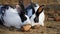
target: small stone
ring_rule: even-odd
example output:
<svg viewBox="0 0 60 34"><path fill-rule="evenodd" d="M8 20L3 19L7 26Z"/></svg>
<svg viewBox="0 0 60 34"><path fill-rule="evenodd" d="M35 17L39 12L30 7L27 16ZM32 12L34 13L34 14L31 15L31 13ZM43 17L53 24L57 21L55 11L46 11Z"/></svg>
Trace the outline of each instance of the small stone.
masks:
<svg viewBox="0 0 60 34"><path fill-rule="evenodd" d="M59 17L55 17L55 21L60 21L60 15Z"/></svg>
<svg viewBox="0 0 60 34"><path fill-rule="evenodd" d="M31 26L32 25L27 24L23 26L22 26L21 30L24 31L26 31L30 30Z"/></svg>

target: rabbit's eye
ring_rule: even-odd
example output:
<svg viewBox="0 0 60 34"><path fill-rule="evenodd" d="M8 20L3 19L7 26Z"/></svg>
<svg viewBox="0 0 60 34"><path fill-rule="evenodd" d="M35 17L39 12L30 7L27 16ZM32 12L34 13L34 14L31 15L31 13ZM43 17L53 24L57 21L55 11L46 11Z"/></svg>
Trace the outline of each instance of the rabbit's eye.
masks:
<svg viewBox="0 0 60 34"><path fill-rule="evenodd" d="M38 23L39 22L39 18L37 17L35 17L34 20L35 23Z"/></svg>
<svg viewBox="0 0 60 34"><path fill-rule="evenodd" d="M22 23L23 22L27 20L27 17L26 16L21 14L20 16L21 18Z"/></svg>

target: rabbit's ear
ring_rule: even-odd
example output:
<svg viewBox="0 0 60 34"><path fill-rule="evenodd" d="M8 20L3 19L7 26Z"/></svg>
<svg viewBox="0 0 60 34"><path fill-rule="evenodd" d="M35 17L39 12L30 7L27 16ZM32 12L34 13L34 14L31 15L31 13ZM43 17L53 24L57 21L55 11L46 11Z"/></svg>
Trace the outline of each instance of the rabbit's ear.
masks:
<svg viewBox="0 0 60 34"><path fill-rule="evenodd" d="M23 14L26 14L27 11L24 6L23 0L21 0L20 2L19 0L19 5L21 8L21 12L23 12Z"/></svg>
<svg viewBox="0 0 60 34"><path fill-rule="evenodd" d="M41 12L42 12L44 8L43 9L44 5L41 5L37 10L36 14L37 18Z"/></svg>
<svg viewBox="0 0 60 34"><path fill-rule="evenodd" d="M43 10L44 9L44 5L42 5L38 8L37 12L41 13Z"/></svg>
<svg viewBox="0 0 60 34"><path fill-rule="evenodd" d="M35 4L33 3L31 3L32 12L34 15L35 12L35 8L34 10Z"/></svg>
<svg viewBox="0 0 60 34"><path fill-rule="evenodd" d="M27 17L25 16L26 14L26 10L23 4L23 0L21 0L20 2L19 0L19 5L21 8L21 13L19 14L21 18L22 23L23 22L27 20Z"/></svg>
<svg viewBox="0 0 60 34"><path fill-rule="evenodd" d="M22 0L20 2L19 0L19 5L23 11L25 8L23 4L23 0Z"/></svg>

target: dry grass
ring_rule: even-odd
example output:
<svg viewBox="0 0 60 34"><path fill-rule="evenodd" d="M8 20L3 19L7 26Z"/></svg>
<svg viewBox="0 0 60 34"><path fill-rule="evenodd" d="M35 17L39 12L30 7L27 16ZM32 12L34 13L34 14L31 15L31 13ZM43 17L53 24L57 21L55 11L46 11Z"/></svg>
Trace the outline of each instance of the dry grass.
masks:
<svg viewBox="0 0 60 34"><path fill-rule="evenodd" d="M23 32L14 28L8 28L0 25L0 34L60 34L60 21L45 21L45 26L43 28L42 26L38 29L29 29L31 30L27 32Z"/></svg>

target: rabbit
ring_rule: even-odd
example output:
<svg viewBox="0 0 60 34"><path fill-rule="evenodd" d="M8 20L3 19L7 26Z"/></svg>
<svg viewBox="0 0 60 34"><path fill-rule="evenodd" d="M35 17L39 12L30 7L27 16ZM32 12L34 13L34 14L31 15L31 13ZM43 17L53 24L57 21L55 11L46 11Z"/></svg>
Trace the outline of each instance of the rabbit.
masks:
<svg viewBox="0 0 60 34"><path fill-rule="evenodd" d="M31 26L31 23L29 18L26 14L26 10L23 4L23 0L22 0L18 2L20 3L17 5L18 6L19 5L21 8L19 12L20 13L18 13L21 18L22 24L21 25L21 29L22 31L26 31L30 30Z"/></svg>
<svg viewBox="0 0 60 34"><path fill-rule="evenodd" d="M30 18L31 23L32 21L32 26L39 25L45 26L44 25L44 21L45 17L43 7L43 6L44 5L40 6L38 4L34 4L37 6L35 7L31 5L33 7L29 9L27 9L27 14ZM33 12L34 12L34 13L33 14Z"/></svg>
<svg viewBox="0 0 60 34"><path fill-rule="evenodd" d="M21 28L21 26L31 23L30 22L29 18L26 14L25 16L25 12L23 11L18 12L17 9L18 8L14 8L8 5L4 5L2 8L2 13L5 13L1 16L4 16L2 17L4 22L3 25L5 25L7 27L11 27L12 26L17 28L17 29Z"/></svg>

